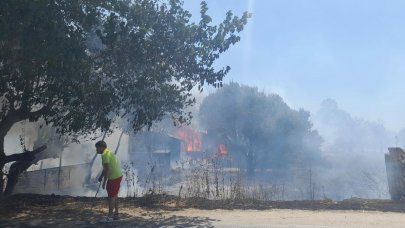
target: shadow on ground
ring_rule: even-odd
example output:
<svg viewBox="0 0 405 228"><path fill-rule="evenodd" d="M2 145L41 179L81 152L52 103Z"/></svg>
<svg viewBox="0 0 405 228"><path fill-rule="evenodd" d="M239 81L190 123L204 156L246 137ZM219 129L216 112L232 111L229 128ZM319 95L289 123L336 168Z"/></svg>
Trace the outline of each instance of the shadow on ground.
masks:
<svg viewBox="0 0 405 228"><path fill-rule="evenodd" d="M154 218L150 219L146 219L141 217L131 217L125 218L121 220L108 223L103 223L97 222L100 216L96 216L90 217L89 221L87 220L73 219L68 217L64 218L42 218L10 219L5 220L0 218L0 227L147 227L213 227L212 222L209 218L195 217L174 216L163 218L163 217L158 219Z"/></svg>
<svg viewBox="0 0 405 228"><path fill-rule="evenodd" d="M73 197L67 197L55 196L57 197L34 195L26 196L20 197L12 197L4 201L0 202L0 227L170 227L213 227L212 223L214 220L204 217L191 217L170 215L165 211L160 210L136 209L125 209L128 210L139 210L131 215L127 213L121 213L121 220L108 223L100 223L100 221L106 214L106 206L103 200L94 201L89 198L83 198L79 200Z"/></svg>

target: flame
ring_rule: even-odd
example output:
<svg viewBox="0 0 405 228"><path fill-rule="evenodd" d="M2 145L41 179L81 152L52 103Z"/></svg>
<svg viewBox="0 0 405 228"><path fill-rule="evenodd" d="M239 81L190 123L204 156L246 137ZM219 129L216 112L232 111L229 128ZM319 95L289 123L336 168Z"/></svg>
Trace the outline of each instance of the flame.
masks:
<svg viewBox="0 0 405 228"><path fill-rule="evenodd" d="M193 152L202 151L202 137L201 133L200 133L188 128L183 128L176 132L178 137L179 137L183 140L185 144L185 148L186 152Z"/></svg>
<svg viewBox="0 0 405 228"><path fill-rule="evenodd" d="M228 151L227 147L223 144L219 144L218 146L217 153L222 156L226 156L228 155Z"/></svg>

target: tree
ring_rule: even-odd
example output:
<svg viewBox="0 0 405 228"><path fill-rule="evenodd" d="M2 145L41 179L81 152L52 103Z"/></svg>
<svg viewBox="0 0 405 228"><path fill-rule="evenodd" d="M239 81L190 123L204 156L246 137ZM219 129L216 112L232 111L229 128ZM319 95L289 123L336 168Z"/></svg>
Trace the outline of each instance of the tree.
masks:
<svg viewBox="0 0 405 228"><path fill-rule="evenodd" d="M219 70L214 69L213 64L220 55L240 39L237 34L242 30L249 17L247 12L240 18L228 12L224 21L218 25L211 25L211 19L207 14L207 3L201 2L201 19L198 24L190 22L191 14L183 9L181 1L139 0L105 1L75 0L71 1L55 0L8 0L0 2L0 176L3 177L3 166L11 162L17 166L24 162L20 170L30 166L34 160L32 151L16 154L6 155L4 148L4 138L12 126L22 120L36 121L41 117L47 124L56 128L60 134L85 135L100 130L107 131L116 117L125 118L135 131L151 124L168 113L182 123L188 121L188 117L183 108L194 103L190 90L194 87L202 88L205 84L218 86L230 68L227 66ZM4 179L0 178L0 190L4 190Z"/></svg>
<svg viewBox="0 0 405 228"><path fill-rule="evenodd" d="M268 95L252 87L240 85L236 83L230 83L209 96L202 102L199 113L202 126L206 128L208 135L214 143L220 144L223 143L228 147L230 155L238 161L245 163L248 175L252 175L255 168L270 168L287 169L294 166L310 165L314 159L319 159L319 148L322 140L318 133L312 129L312 125L309 119L309 113L303 110L296 111L292 109L284 102L280 96L274 94Z"/></svg>

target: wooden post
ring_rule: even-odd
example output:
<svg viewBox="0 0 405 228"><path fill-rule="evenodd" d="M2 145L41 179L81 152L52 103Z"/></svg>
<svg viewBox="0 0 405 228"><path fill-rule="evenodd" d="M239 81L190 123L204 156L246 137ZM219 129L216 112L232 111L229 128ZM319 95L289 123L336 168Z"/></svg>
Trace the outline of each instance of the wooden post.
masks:
<svg viewBox="0 0 405 228"><path fill-rule="evenodd" d="M46 173L47 175L46 171L47 172L45 168L44 171L44 192L46 188Z"/></svg>
<svg viewBox="0 0 405 228"><path fill-rule="evenodd" d="M388 148L389 153L385 154L385 158L387 177L389 192L392 200L400 200L401 198L405 198L405 152L400 148L396 147L394 148Z"/></svg>
<svg viewBox="0 0 405 228"><path fill-rule="evenodd" d="M60 190L60 179L61 173L62 161L62 157L63 149L60 153L59 169L58 172L58 190Z"/></svg>

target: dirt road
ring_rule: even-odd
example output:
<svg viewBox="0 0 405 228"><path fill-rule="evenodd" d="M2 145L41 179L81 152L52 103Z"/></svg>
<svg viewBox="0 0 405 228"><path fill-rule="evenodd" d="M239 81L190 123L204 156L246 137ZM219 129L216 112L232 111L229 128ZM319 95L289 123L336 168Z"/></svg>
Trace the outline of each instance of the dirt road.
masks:
<svg viewBox="0 0 405 228"><path fill-rule="evenodd" d="M188 209L177 211L149 211L139 208L128 209L126 208L122 211L125 215L121 221L105 224L101 224L97 221L107 211L103 210L98 211L98 216L89 217L69 215L67 214L54 218L51 212L46 216L35 218L26 219L24 214L6 220L0 221L0 227L70 227L74 226L79 227L226 227L257 227L292 228L313 228L317 227L326 228L348 227L359 228L377 227L396 228L401 228L405 227L405 214L388 212L377 212L367 211L363 212L355 211L317 211L295 210L282 209L266 210L210 210Z"/></svg>
<svg viewBox="0 0 405 228"><path fill-rule="evenodd" d="M188 209L183 211L172 214L170 213L165 216L171 216L200 217L205 217L207 222L206 225L211 225L215 227L269 227L292 228L301 227L305 228L320 227L324 228L328 227L347 227L360 228L373 227L400 228L405 227L405 214L388 212L373 212L369 211L365 212L355 211L315 211L293 210L267 210L263 211L253 210L211 210L213 211Z"/></svg>
<svg viewBox="0 0 405 228"><path fill-rule="evenodd" d="M267 227L294 228L298 227L309 228L319 227L326 228L347 227L360 228L377 227L396 228L405 227L405 213L403 207L403 202L393 202L362 200L328 204L324 202L307 202L299 201L280 203L272 202L267 208L239 209L216 209L208 205L214 202L208 202L206 207L198 209L191 207L177 207L175 201L161 201L157 204L151 199L122 200L121 204L122 208L121 213L122 220L107 224L98 223L107 212L104 198L95 200L91 198L30 195L12 197L0 203L0 227ZM365 208L369 210L355 209L357 210L343 209L348 207L355 208ZM379 204L380 210L374 210ZM198 205L204 204L202 200ZM287 207L291 209L280 209Z"/></svg>

